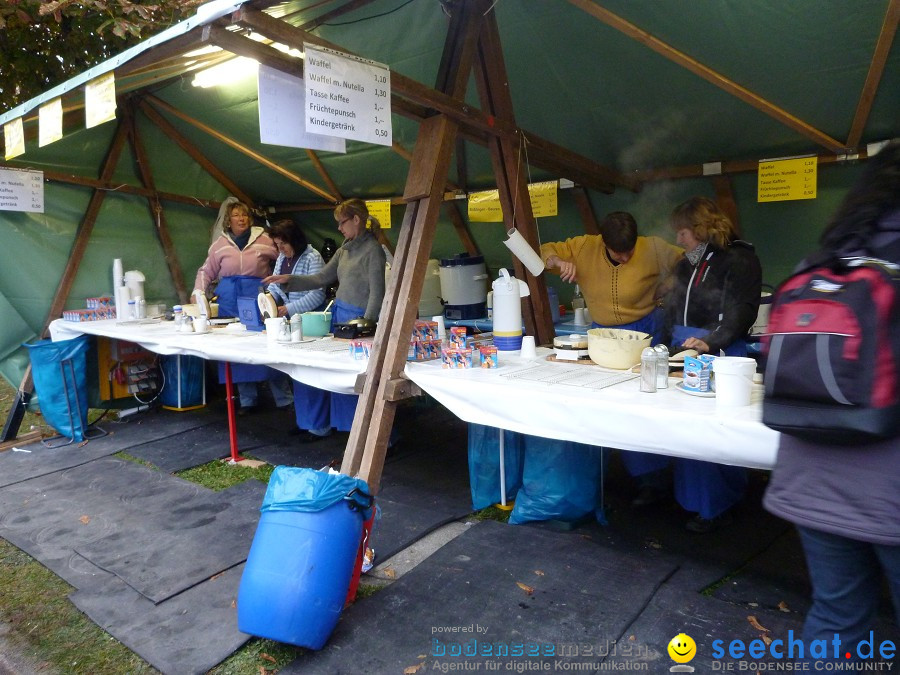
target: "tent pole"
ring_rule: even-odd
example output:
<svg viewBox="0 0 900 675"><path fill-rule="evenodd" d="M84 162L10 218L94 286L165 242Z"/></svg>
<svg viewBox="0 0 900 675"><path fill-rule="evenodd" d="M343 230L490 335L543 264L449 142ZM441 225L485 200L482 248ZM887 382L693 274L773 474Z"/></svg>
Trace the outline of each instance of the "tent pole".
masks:
<svg viewBox="0 0 900 675"><path fill-rule="evenodd" d="M169 231L166 218L159 199L155 197L147 197L148 205L158 238L163 250L164 257L180 302L185 304L188 300L188 293L185 286L185 281ZM143 186L155 192L155 184L150 166L150 162L143 143L138 133L135 117L135 105L133 100L129 99L124 108L123 114L128 128L131 145L138 166L138 170Z"/></svg>
<svg viewBox="0 0 900 675"><path fill-rule="evenodd" d="M576 186L571 191L584 226L585 232L590 235L595 235L599 234L599 226L591 203L586 189L581 186Z"/></svg>

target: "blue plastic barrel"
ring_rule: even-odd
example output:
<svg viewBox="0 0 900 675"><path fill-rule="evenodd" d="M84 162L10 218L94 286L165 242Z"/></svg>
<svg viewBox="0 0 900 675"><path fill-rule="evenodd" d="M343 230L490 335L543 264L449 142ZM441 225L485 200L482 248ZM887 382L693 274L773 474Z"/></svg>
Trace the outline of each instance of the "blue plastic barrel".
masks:
<svg viewBox="0 0 900 675"><path fill-rule="evenodd" d="M242 577L238 597L238 629L245 633L312 649L321 649L336 625L345 602L362 534L363 511L351 509L352 502L340 501L322 510L310 512L282 511L264 511L261 516Z"/></svg>

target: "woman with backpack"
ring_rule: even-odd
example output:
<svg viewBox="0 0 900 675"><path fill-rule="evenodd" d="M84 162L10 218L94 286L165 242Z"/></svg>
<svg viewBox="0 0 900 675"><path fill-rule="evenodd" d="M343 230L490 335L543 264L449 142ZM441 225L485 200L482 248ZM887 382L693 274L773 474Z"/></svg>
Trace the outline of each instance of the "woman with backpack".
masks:
<svg viewBox="0 0 900 675"><path fill-rule="evenodd" d="M806 557L812 588L812 605L806 617L802 638L808 650L812 640L827 640L830 645L836 633L840 638L840 661L866 659L870 634L873 630L880 601L882 575L887 576L896 614L900 617L900 438L837 445L782 433L776 465L764 498L764 508L796 525ZM859 181L851 189L820 240L822 247L812 260L827 260L849 254L869 256L900 265L900 142L894 141L869 160ZM881 641L876 637L872 642L877 660ZM900 330L895 313L893 331Z"/></svg>

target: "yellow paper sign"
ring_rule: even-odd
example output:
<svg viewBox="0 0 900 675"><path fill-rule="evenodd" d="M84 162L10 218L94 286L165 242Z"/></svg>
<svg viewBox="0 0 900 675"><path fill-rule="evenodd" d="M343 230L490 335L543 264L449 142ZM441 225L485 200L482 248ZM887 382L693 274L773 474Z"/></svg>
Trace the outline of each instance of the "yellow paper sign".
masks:
<svg viewBox="0 0 900 675"><path fill-rule="evenodd" d="M7 160L25 153L25 149L24 132L22 118L18 118L4 125L5 159Z"/></svg>
<svg viewBox="0 0 900 675"><path fill-rule="evenodd" d="M558 212L557 207L558 181L547 181L545 182L535 183L528 186L532 209L534 217L545 217L556 216Z"/></svg>
<svg viewBox="0 0 900 675"><path fill-rule="evenodd" d="M62 138L63 133L62 129L63 115L61 99L57 98L52 101L40 107L38 112L39 124L39 147L43 147Z"/></svg>
<svg viewBox="0 0 900 675"><path fill-rule="evenodd" d="M368 200L365 202L370 215L377 219L381 225L381 229L391 229L391 202L388 198L383 200Z"/></svg>
<svg viewBox="0 0 900 675"><path fill-rule="evenodd" d="M471 193L468 195L468 217L471 222L503 222L503 215L499 199L499 190L493 190Z"/></svg>
<svg viewBox="0 0 900 675"><path fill-rule="evenodd" d="M468 203L468 214L470 222L503 222L503 214L498 190L491 190L482 192L470 193ZM529 194L534 218L554 216L558 214L558 181L547 181L528 185Z"/></svg>
<svg viewBox="0 0 900 675"><path fill-rule="evenodd" d="M794 159L763 161L759 162L758 171L758 202L768 202L809 199L814 199L817 195L817 157L806 157Z"/></svg>
<svg viewBox="0 0 900 675"><path fill-rule="evenodd" d="M100 124L115 119L116 104L115 91L115 80L113 72L109 72L89 82L85 88L85 106L86 128L91 128Z"/></svg>

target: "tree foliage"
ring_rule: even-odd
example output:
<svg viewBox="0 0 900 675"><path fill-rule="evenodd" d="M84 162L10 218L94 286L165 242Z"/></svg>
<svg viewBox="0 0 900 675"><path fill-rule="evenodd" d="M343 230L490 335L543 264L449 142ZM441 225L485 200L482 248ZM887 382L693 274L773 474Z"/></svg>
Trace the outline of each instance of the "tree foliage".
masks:
<svg viewBox="0 0 900 675"><path fill-rule="evenodd" d="M152 3L120 0L0 0L0 112L8 110L144 39L191 15L202 0L156 0Z"/></svg>

